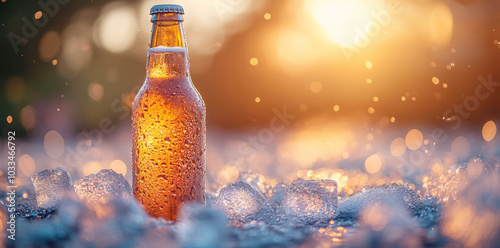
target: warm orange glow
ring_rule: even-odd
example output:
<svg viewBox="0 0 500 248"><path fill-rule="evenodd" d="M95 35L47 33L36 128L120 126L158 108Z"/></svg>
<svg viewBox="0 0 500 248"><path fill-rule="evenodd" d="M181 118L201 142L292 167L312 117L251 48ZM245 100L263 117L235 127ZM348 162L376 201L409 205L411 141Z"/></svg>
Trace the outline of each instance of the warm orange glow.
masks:
<svg viewBox="0 0 500 248"><path fill-rule="evenodd" d="M318 52L318 50L313 47L312 42L309 38L294 30L285 28L278 31L276 35L275 48L272 53L277 53L278 58L281 60L283 68L290 71L300 69L305 65L309 64L316 60Z"/></svg>
<svg viewBox="0 0 500 248"><path fill-rule="evenodd" d="M239 171L237 167L235 166L227 166L217 173L218 177L219 180L224 183L229 183L234 182L238 179L239 175Z"/></svg>
<svg viewBox="0 0 500 248"><path fill-rule="evenodd" d="M12 119L13 120L11 116L9 116L11 115L7 116L6 121L7 119L7 123L10 123L8 124L12 123Z"/></svg>
<svg viewBox="0 0 500 248"><path fill-rule="evenodd" d="M423 140L423 136L421 132L417 129L412 129L407 133L405 141L407 146L410 150L417 150L422 144Z"/></svg>
<svg viewBox="0 0 500 248"><path fill-rule="evenodd" d="M432 83L436 85L439 84L439 79L437 77L433 77L432 79Z"/></svg>
<svg viewBox="0 0 500 248"><path fill-rule="evenodd" d="M366 61L365 65L366 67L366 68L370 69L374 66L373 65L371 61Z"/></svg>
<svg viewBox="0 0 500 248"><path fill-rule="evenodd" d="M251 58L249 62L252 66L256 66L258 63L259 62L257 58L253 57L254 58Z"/></svg>
<svg viewBox="0 0 500 248"><path fill-rule="evenodd" d="M132 6L123 2L113 2L108 4L103 8L102 13L98 20L96 22L96 29L94 37L95 41L104 48L109 51L115 53L119 53L126 52L134 43L136 37L138 23L137 23L135 11ZM126 28L120 28L122 27L128 27Z"/></svg>
<svg viewBox="0 0 500 248"><path fill-rule="evenodd" d="M441 163L439 159L438 159L431 161L431 168L433 175L437 177L441 176L444 172L444 167L442 163Z"/></svg>
<svg viewBox="0 0 500 248"><path fill-rule="evenodd" d="M265 21L266 20L270 20L271 18L271 14L269 13L265 13L264 16Z"/></svg>
<svg viewBox="0 0 500 248"><path fill-rule="evenodd" d="M376 173L381 169L382 165L382 160L379 154L373 154L365 160L365 168L367 172L372 174Z"/></svg>
<svg viewBox="0 0 500 248"><path fill-rule="evenodd" d="M451 11L445 3L441 2L436 2L432 9L431 14L429 20L429 37L431 41L435 44L440 46L444 46L448 44L451 39L453 30L453 16Z"/></svg>
<svg viewBox="0 0 500 248"><path fill-rule="evenodd" d="M28 177L31 177L35 172L35 162L31 156L27 154L24 154L18 158L18 164L19 168L24 175Z"/></svg>
<svg viewBox="0 0 500 248"><path fill-rule="evenodd" d="M310 124L308 127L293 133L278 147L279 160L283 163L288 163L299 168L310 168L317 160L327 161L334 163L342 160L345 149L344 142L352 139L352 135L349 131L349 127L345 126L340 123L332 123L322 119L318 119L316 120L311 120Z"/></svg>
<svg viewBox="0 0 500 248"><path fill-rule="evenodd" d="M392 155L397 157L401 156L405 153L406 149L406 144L404 139L399 137L395 139L391 142L390 149Z"/></svg>
<svg viewBox="0 0 500 248"><path fill-rule="evenodd" d="M371 18L370 12L380 3L378 0L374 1L367 1L355 0L351 1L335 0L317 0L313 1L304 1L307 7L316 21L322 26L327 36L333 41L341 45L354 45L356 41L355 36L357 28L361 25L365 25L370 22Z"/></svg>
<svg viewBox="0 0 500 248"><path fill-rule="evenodd" d="M387 207L382 205L373 205L375 206L370 206L363 211L361 220L365 223L369 225L376 231L382 231L385 227L389 221L387 215Z"/></svg>
<svg viewBox="0 0 500 248"><path fill-rule="evenodd" d="M58 33L54 31L50 31L46 33L45 33L40 40L39 45L39 53L41 60L47 62L52 61L55 56L56 56L60 48L60 38Z"/></svg>
<svg viewBox="0 0 500 248"><path fill-rule="evenodd" d="M113 160L110 165L110 169L114 170L116 173L121 174L125 176L127 172L127 167L123 161L119 160Z"/></svg>
<svg viewBox="0 0 500 248"><path fill-rule="evenodd" d="M497 128L495 122L492 121L488 121L488 122L484 124L482 131L482 135L485 140L485 141L489 142L490 141L495 137L497 132Z"/></svg>
<svg viewBox="0 0 500 248"><path fill-rule="evenodd" d="M314 93L320 93L323 89L323 85L319 82L313 82L310 86L311 91Z"/></svg>
<svg viewBox="0 0 500 248"><path fill-rule="evenodd" d="M102 165L99 162L95 161L91 161L82 166L81 168L82 174L86 176L92 174L96 174L102 169L103 169Z"/></svg>
<svg viewBox="0 0 500 248"><path fill-rule="evenodd" d="M373 114L375 111L376 110L372 107L369 107L367 111L368 111L369 114Z"/></svg>
<svg viewBox="0 0 500 248"><path fill-rule="evenodd" d="M43 12L40 11L36 12L34 16L36 20L37 18L37 20L40 19L42 17L42 13Z"/></svg>

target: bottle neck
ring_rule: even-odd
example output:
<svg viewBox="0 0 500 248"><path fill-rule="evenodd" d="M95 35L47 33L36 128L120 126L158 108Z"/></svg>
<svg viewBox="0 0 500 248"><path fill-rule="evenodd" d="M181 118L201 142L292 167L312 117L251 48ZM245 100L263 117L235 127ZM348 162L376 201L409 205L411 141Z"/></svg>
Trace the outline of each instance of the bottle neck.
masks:
<svg viewBox="0 0 500 248"><path fill-rule="evenodd" d="M182 23L182 15L171 13L163 13L153 15L152 20L152 30L149 48L147 67L147 78L161 78L184 77L189 77L189 64L186 45Z"/></svg>

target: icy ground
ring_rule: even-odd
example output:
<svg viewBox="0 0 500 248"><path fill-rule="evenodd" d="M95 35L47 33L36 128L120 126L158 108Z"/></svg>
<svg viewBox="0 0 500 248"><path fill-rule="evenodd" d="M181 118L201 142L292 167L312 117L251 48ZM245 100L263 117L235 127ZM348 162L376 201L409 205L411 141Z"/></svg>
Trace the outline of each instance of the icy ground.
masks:
<svg viewBox="0 0 500 248"><path fill-rule="evenodd" d="M484 162L479 159L474 159L447 172L437 178L425 177L423 187L416 191L402 182L373 187L361 187L355 192L347 193L342 190L334 179L300 180L266 184L258 174L242 174L235 183L221 186L217 192L207 193L207 206L185 205L179 220L174 222L149 217L131 195L130 186L123 176L111 170L105 170L72 183L69 174L62 170L45 170L33 176L32 180L36 194L26 189L18 190L16 211L17 217L17 240L12 242L1 236L6 247L369 247L442 247L446 246L495 247L500 241L500 179L498 159L494 158ZM2 223L6 223L8 199L6 192L1 192L0 199L2 206L0 214Z"/></svg>

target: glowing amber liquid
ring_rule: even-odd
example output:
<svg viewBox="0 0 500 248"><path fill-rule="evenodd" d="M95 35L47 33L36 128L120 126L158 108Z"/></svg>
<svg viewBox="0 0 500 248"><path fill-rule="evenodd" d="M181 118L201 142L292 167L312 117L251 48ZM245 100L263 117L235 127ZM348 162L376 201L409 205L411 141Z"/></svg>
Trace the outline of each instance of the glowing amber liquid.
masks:
<svg viewBox="0 0 500 248"><path fill-rule="evenodd" d="M135 196L139 200L150 215L156 217L163 217L168 220L175 220L182 204L186 202L193 202L205 204L205 188L206 168L205 161L206 139L205 108L203 100L190 81L187 53L185 47L161 48L151 48L148 56L147 79L135 99L133 106L133 188Z"/></svg>

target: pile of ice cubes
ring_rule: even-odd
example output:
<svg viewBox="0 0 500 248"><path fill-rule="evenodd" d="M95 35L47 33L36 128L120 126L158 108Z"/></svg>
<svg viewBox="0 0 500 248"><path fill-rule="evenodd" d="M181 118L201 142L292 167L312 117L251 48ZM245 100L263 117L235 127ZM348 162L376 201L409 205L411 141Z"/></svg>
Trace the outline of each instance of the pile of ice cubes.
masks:
<svg viewBox="0 0 500 248"><path fill-rule="evenodd" d="M35 191L38 206L42 208L48 208L57 206L62 197L73 192L77 194L80 199L88 201L98 201L103 202L112 198L126 198L131 196L131 189L129 184L123 175L119 174L112 170L108 169L102 169L99 173L89 175L77 181L73 185L69 173L59 168L55 169L47 169L35 174L31 178Z"/></svg>
<svg viewBox="0 0 500 248"><path fill-rule="evenodd" d="M60 169L42 171L32 176L38 210L49 209L57 209L53 215L39 222L21 221L19 225L24 233L18 244L29 246L37 245L49 247L55 243L65 246L93 246L98 245L122 247L138 247L163 245L167 243L174 247L259 247L292 246L307 242L320 245L332 240L332 230L337 228L358 226L359 234L353 234L351 239L346 239L350 244L362 246L371 239L380 238L379 232L388 229L412 230L412 238L419 239L425 227L434 226L440 217L439 205L435 199L429 197L421 199L418 194L407 186L394 184L366 189L354 195L338 199L337 184L334 180L298 180L289 184L283 183L277 184L271 195L243 181L238 181L223 187L216 196L211 194L209 207L184 204L178 220L174 222L148 217L138 202L131 195L131 187L125 178L112 170L103 170L98 173L83 178L72 184L70 174ZM402 241L392 236L381 239L381 245L400 245ZM373 218L384 215L381 219Z"/></svg>
<svg viewBox="0 0 500 248"><path fill-rule="evenodd" d="M337 192L337 183L333 180L300 180L291 183L285 190L283 198L279 205L263 196L263 194L250 185L241 181L231 184L222 189L214 203L213 207L224 211L228 219L241 222L248 222L254 220L262 220L268 223L281 223L289 221L297 223L301 222L308 223L322 221L327 222L335 218L338 201Z"/></svg>

